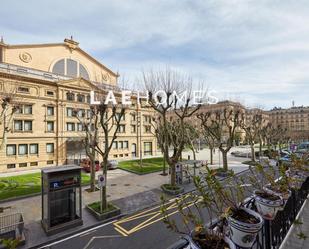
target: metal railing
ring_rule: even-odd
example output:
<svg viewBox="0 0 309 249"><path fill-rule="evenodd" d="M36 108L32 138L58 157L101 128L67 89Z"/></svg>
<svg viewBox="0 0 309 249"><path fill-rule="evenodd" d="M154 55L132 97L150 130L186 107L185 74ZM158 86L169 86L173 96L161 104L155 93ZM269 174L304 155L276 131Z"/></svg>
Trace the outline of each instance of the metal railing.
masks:
<svg viewBox="0 0 309 249"><path fill-rule="evenodd" d="M22 236L24 228L24 222L23 217L21 213L12 213L14 214L9 214L0 216L0 239L3 238L7 238L20 239Z"/></svg>
<svg viewBox="0 0 309 249"><path fill-rule="evenodd" d="M292 190L292 195L288 200L283 210L278 212L274 220L270 221L264 219L264 224L260 232L257 237L256 241L252 248L253 249L278 249L281 245L298 214L309 193L309 179L308 177L299 190ZM246 204L246 206L256 211L256 209L253 198ZM236 248L241 249L241 246Z"/></svg>

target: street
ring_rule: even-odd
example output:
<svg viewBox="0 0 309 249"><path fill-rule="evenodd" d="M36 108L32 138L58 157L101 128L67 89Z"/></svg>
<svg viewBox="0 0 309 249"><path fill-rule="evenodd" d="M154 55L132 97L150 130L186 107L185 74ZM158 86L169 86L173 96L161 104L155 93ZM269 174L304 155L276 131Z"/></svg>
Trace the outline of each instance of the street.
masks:
<svg viewBox="0 0 309 249"><path fill-rule="evenodd" d="M142 211L136 213L110 223L101 225L95 228L83 232L53 243L41 248L56 249L72 248L77 249L123 249L121 248L130 249L138 249L142 248L149 249L165 249L179 239L181 236L168 230L162 220L162 216L160 212L160 204ZM175 199L171 199L167 205L169 216L176 220L176 223L180 221L180 216L177 210L177 206L175 203ZM206 211L202 211L206 224L209 220ZM247 171L243 171L241 175L249 173ZM188 199L187 203L190 203L189 197Z"/></svg>

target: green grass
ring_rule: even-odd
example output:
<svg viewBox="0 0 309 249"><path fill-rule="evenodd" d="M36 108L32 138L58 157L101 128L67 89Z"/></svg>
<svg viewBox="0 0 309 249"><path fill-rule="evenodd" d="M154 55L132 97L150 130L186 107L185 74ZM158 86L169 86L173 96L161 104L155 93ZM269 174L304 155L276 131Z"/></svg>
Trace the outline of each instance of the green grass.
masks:
<svg viewBox="0 0 309 249"><path fill-rule="evenodd" d="M138 174L145 174L162 171L163 169L163 158L148 158L142 160L142 166L140 166L140 161L139 159L137 160L123 161L119 162L119 168L125 170ZM168 167L168 165L166 162L166 167Z"/></svg>
<svg viewBox="0 0 309 249"><path fill-rule="evenodd" d="M101 213L100 208L100 202L95 202L88 205L88 206L98 213ZM113 204L109 203L107 205L107 209L105 210L101 210L104 212L102 212L103 214L117 209Z"/></svg>
<svg viewBox="0 0 309 249"><path fill-rule="evenodd" d="M41 173L30 173L32 174L27 174L15 176L7 177L1 177L0 180L0 200L4 200L10 198L26 196L27 195L36 194L41 192ZM90 176L86 174L82 174L82 184L89 184L90 182Z"/></svg>

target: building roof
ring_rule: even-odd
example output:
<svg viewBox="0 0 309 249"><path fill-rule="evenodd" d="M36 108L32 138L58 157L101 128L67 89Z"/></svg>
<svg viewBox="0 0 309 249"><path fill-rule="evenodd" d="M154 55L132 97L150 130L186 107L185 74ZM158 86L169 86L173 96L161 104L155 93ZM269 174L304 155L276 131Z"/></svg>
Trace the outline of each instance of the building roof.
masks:
<svg viewBox="0 0 309 249"><path fill-rule="evenodd" d="M73 40L71 36L71 39L64 39L64 42L60 43L52 43L32 44L23 44L13 45L2 43L0 43L0 45L1 45L7 48L27 48L46 47L50 47L61 46L68 47L71 49L77 50L78 51L84 55L93 62L116 77L119 77L119 74L114 72L106 66L104 65L89 54L79 47L79 43Z"/></svg>

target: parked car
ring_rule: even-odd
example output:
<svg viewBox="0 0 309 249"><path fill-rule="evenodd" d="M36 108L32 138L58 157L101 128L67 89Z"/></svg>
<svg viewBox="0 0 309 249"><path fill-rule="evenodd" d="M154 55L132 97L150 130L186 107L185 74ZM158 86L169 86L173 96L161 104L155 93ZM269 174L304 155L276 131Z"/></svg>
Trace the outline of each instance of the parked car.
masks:
<svg viewBox="0 0 309 249"><path fill-rule="evenodd" d="M118 167L118 161L114 160L109 160L107 166L107 168L110 170L119 168Z"/></svg>
<svg viewBox="0 0 309 249"><path fill-rule="evenodd" d="M80 165L85 171L89 173L90 172L90 168L91 162L89 159L82 159ZM99 161L96 160L95 163L95 171L99 171L100 169L100 165Z"/></svg>
<svg viewBox="0 0 309 249"><path fill-rule="evenodd" d="M297 152L301 152L304 153L309 152L309 142L304 142L300 144L297 146Z"/></svg>

